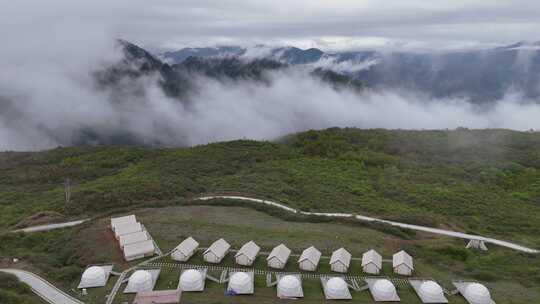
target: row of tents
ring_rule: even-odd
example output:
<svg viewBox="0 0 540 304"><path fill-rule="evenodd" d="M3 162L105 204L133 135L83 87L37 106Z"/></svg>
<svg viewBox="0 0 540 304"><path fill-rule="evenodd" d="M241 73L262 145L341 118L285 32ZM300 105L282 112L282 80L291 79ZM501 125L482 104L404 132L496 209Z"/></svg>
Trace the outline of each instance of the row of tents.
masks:
<svg viewBox="0 0 540 304"><path fill-rule="evenodd" d="M154 290L161 269L140 269L133 272L129 277L123 293L128 294L137 294L133 303L139 304L162 303L179 303L182 292L202 292L205 288L205 282L208 277L206 268L184 269L180 274L178 285L175 290ZM357 291L365 290L354 283L348 281L344 276L320 276L325 298L329 300L352 300L351 288ZM430 279L410 278L408 281L423 303L448 303L444 289L435 281ZM227 283L226 295L247 295L255 293L254 271L230 271L227 279L219 282ZM400 298L396 288L392 281L386 278L376 277L363 278L375 302L399 302ZM301 274L287 273L289 274L276 274L277 281L266 286L276 285L277 297L283 299L300 298L304 296ZM479 283L470 281L454 281L453 284L456 288L456 293L460 293L470 304L494 304L489 291L485 286ZM106 285L112 270L113 265L104 265L102 266L92 266L86 269L82 276L79 288L101 287Z"/></svg>
<svg viewBox="0 0 540 304"><path fill-rule="evenodd" d="M154 255L156 251L155 244L151 236L144 226L139 222L137 220L135 214L126 216L111 218L111 228L123 252L126 261L130 261Z"/></svg>
<svg viewBox="0 0 540 304"><path fill-rule="evenodd" d="M213 263L220 263L231 249L231 245L223 239L219 239L210 245L203 253L203 257L206 262ZM247 266L252 266L260 252L261 248L253 241L249 241L242 246L234 255L235 260L238 265ZM283 244L280 244L273 248L266 258L268 267L276 269L284 269L292 253L290 249ZM171 254L171 258L176 261L187 262L195 253L199 247L199 243L191 237L189 237L176 246ZM298 260L299 268L305 271L316 271L323 253L316 248L312 246L303 250ZM340 273L347 273L353 256L345 248L339 248L332 253L329 263L332 271ZM401 275L411 276L414 270L413 259L407 252L403 250L394 254L392 259L394 272ZM365 273L378 275L382 268L383 257L374 250L369 250L362 255L362 268Z"/></svg>

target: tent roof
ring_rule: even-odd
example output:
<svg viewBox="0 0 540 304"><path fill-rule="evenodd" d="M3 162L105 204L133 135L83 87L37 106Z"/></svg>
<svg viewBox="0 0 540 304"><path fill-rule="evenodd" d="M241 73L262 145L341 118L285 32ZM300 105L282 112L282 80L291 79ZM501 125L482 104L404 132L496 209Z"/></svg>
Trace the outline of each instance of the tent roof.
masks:
<svg viewBox="0 0 540 304"><path fill-rule="evenodd" d="M146 231L139 231L137 232L120 235L119 240L120 245L124 246L129 244L136 243L152 239Z"/></svg>
<svg viewBox="0 0 540 304"><path fill-rule="evenodd" d="M153 240L147 240L141 242L130 244L124 246L124 254L126 257L131 256L135 256L143 254L151 253L155 251Z"/></svg>
<svg viewBox="0 0 540 304"><path fill-rule="evenodd" d="M115 227L119 225L130 223L136 223L137 221L135 215L128 215L126 216L111 218L111 227Z"/></svg>
<svg viewBox="0 0 540 304"><path fill-rule="evenodd" d="M177 246L173 251L179 251L186 255L190 253L198 248L199 244L196 240L191 237L188 237Z"/></svg>
<svg viewBox="0 0 540 304"><path fill-rule="evenodd" d="M321 252L317 249L315 247L311 246L303 251L299 259L299 262L306 261L304 260L308 260L311 262L315 265L317 265L319 261L321 256Z"/></svg>
<svg viewBox="0 0 540 304"><path fill-rule="evenodd" d="M363 254L362 259L362 266L364 266L371 263L375 264L378 268L382 268L382 257L379 253L372 249Z"/></svg>
<svg viewBox="0 0 540 304"><path fill-rule="evenodd" d="M273 258L277 258L279 260L284 263L287 261L292 251L283 244L277 245L279 246L274 247L270 254L268 255L267 260L269 260Z"/></svg>
<svg viewBox="0 0 540 304"><path fill-rule="evenodd" d="M117 236L121 236L121 235L133 233L138 232L143 230L143 226L140 223L136 222L134 223L126 223L117 225L115 229L115 233Z"/></svg>
<svg viewBox="0 0 540 304"><path fill-rule="evenodd" d="M340 262L348 267L350 263L352 257L350 253L346 250L344 248L340 248L333 252L330 260L330 264L333 264L339 261Z"/></svg>
<svg viewBox="0 0 540 304"><path fill-rule="evenodd" d="M211 252L220 257L224 256L230 248L230 244L228 243L223 239L220 239L216 241L203 253L205 254L209 252Z"/></svg>
<svg viewBox="0 0 540 304"><path fill-rule="evenodd" d="M394 254L393 257L393 267L395 267L399 265L404 264L410 268L411 269L413 269L413 259L409 254L402 250L402 251L399 252Z"/></svg>
<svg viewBox="0 0 540 304"><path fill-rule="evenodd" d="M251 259L255 259L261 248L252 241L249 241L249 242L243 245L236 254L235 257L242 255L244 255Z"/></svg>

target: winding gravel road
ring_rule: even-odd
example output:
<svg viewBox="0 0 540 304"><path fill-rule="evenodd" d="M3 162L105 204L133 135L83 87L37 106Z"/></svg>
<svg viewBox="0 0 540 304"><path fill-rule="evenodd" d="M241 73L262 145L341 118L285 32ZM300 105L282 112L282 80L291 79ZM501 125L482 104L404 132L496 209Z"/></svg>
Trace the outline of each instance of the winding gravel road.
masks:
<svg viewBox="0 0 540 304"><path fill-rule="evenodd" d="M216 195L214 196L206 196L195 198L195 200L199 200L226 199L247 201L264 204L285 210L289 212L307 215L325 216L329 217L344 218L354 218L361 221L378 222L387 224L403 228L432 233L470 240L480 240L489 243L509 248L515 250L528 253L539 253L540 251L510 242L486 237L458 232L417 225L402 223L365 216L346 213L324 213L306 212L297 210L276 202L248 197L240 196Z"/></svg>
<svg viewBox="0 0 540 304"><path fill-rule="evenodd" d="M79 225L89 220L90 219L82 219L84 220L80 220L68 222L63 223L51 224L36 226L29 227L12 231L13 232L27 232L25 233L33 232L46 231L63 228Z"/></svg>
<svg viewBox="0 0 540 304"><path fill-rule="evenodd" d="M14 275L21 281L29 285L32 289L32 291L47 302L53 304L83 304L85 303L71 296L60 290L44 279L32 273L23 270L13 269L0 269L0 273L1 272L9 273Z"/></svg>

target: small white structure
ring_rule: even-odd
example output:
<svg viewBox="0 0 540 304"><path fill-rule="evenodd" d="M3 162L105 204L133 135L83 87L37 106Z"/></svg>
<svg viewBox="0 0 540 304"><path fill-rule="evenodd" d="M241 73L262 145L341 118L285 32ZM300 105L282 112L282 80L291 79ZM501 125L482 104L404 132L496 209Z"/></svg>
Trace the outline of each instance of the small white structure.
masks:
<svg viewBox="0 0 540 304"><path fill-rule="evenodd" d="M495 304L491 297L489 290L483 285L479 283L475 282L453 282L454 286L458 289L459 293L471 304Z"/></svg>
<svg viewBox="0 0 540 304"><path fill-rule="evenodd" d="M122 235L134 233L143 231L144 229L142 225L140 223L136 222L137 223L131 223L121 224L116 226L114 231L115 235L115 238L118 239Z"/></svg>
<svg viewBox="0 0 540 304"><path fill-rule="evenodd" d="M117 226L122 225L129 224L133 224L137 223L137 221L135 215L130 215L126 216L119 217L113 218L111 218L111 228L114 232L115 231Z"/></svg>
<svg viewBox="0 0 540 304"><path fill-rule="evenodd" d="M303 251L298 261L299 265L299 268L306 271L314 271L316 270L322 254L319 250L312 246Z"/></svg>
<svg viewBox="0 0 540 304"><path fill-rule="evenodd" d="M230 249L230 244L225 241L226 240L220 239L216 241L206 250L205 249L203 256L205 261L211 263L220 263L229 251Z"/></svg>
<svg viewBox="0 0 540 304"><path fill-rule="evenodd" d="M181 242L173 251L170 257L174 260L182 262L187 262L194 254L199 246L199 244L196 240L191 237L188 237L188 238Z"/></svg>
<svg viewBox="0 0 540 304"><path fill-rule="evenodd" d="M133 273L129 278L127 286L124 291L124 293L135 293L143 291L151 291L153 290L160 272L160 269L150 269L148 270L138 270Z"/></svg>
<svg viewBox="0 0 540 304"><path fill-rule="evenodd" d="M278 275L277 294L278 298L299 298L303 297L303 291L301 281L301 276L297 274L298 275Z"/></svg>
<svg viewBox="0 0 540 304"><path fill-rule="evenodd" d="M487 251L488 249L484 241L476 239L471 239L466 246L467 249L475 249L483 251Z"/></svg>
<svg viewBox="0 0 540 304"><path fill-rule="evenodd" d="M382 269L382 257L379 253L372 249L363 254L362 259L362 264L363 272L377 275L379 274L381 269Z"/></svg>
<svg viewBox="0 0 540 304"><path fill-rule="evenodd" d="M140 231L133 233L120 235L119 238L119 244L122 249L127 245L144 241L149 240L151 239L150 235L145 231Z"/></svg>
<svg viewBox="0 0 540 304"><path fill-rule="evenodd" d="M84 289L89 288L102 287L106 285L113 267L112 265L106 265L102 266L90 266L83 272L80 283L78 286L78 289Z"/></svg>
<svg viewBox="0 0 540 304"><path fill-rule="evenodd" d="M392 282L387 279L366 278L365 280L368 284L371 293L374 300L378 302L397 302L401 300L398 295L395 287Z"/></svg>
<svg viewBox="0 0 540 304"><path fill-rule="evenodd" d="M249 242L243 245L238 251L235 255L235 259L237 264L245 266L251 266L254 262L261 248L252 241L249 241Z"/></svg>
<svg viewBox="0 0 540 304"><path fill-rule="evenodd" d="M206 275L206 269L196 270L198 269L189 269L183 271L180 276L178 288L179 289L185 292L198 292L204 290Z"/></svg>
<svg viewBox="0 0 540 304"><path fill-rule="evenodd" d="M277 269L283 269L285 266L288 260L291 253L291 250L284 245L285 244L280 244L274 248L268 256L267 259L267 263L269 267Z"/></svg>
<svg viewBox="0 0 540 304"><path fill-rule="evenodd" d="M442 288L439 284L432 280L410 279L409 278L409 282L423 303L429 304L432 303L448 303L448 301L444 294L444 292Z"/></svg>
<svg viewBox="0 0 540 304"><path fill-rule="evenodd" d="M413 266L413 259L409 254L402 250L402 251L398 252L393 255L393 267L394 273L407 276L411 276L414 269Z"/></svg>
<svg viewBox="0 0 540 304"><path fill-rule="evenodd" d="M323 288L324 293L327 300L348 300L352 299L352 297L347 284L343 278L339 277L330 277L332 278L325 277L321 277L321 281Z"/></svg>
<svg viewBox="0 0 540 304"><path fill-rule="evenodd" d="M157 291L138 292L133 300L132 304L176 304L180 303L180 300L182 292L181 290L159 290ZM122 303L128 303L127 301Z"/></svg>
<svg viewBox="0 0 540 304"><path fill-rule="evenodd" d="M351 255L348 251L343 248L341 248L333 252L330 260L331 270L335 272L344 273L346 273L348 270L352 256Z"/></svg>
<svg viewBox="0 0 540 304"><path fill-rule="evenodd" d="M153 240L144 241L127 245L124 246L124 256L126 261L130 261L146 257L151 256L155 254L155 248Z"/></svg>
<svg viewBox="0 0 540 304"><path fill-rule="evenodd" d="M229 278L228 286L227 290L235 294L254 294L254 272L232 272Z"/></svg>

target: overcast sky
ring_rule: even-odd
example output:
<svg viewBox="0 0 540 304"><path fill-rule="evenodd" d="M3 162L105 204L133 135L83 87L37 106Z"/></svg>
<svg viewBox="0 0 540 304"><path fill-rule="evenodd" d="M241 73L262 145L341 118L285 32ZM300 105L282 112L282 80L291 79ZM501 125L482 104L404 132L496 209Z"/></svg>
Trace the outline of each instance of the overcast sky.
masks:
<svg viewBox="0 0 540 304"><path fill-rule="evenodd" d="M57 0L39 1L39 0L4 1L0 15L0 29L3 39L13 39L36 36L30 34L41 33L44 40L57 41L67 38L79 41L88 36L104 36L121 37L151 48L176 48L186 46L200 46L222 44L292 44L304 47L314 46L329 50L348 48L401 48L422 49L429 48L442 49L483 47L525 40L535 41L540 40L540 1L534 0L333 0L318 1L314 0L154 0L150 1L134 0L99 0L87 1Z"/></svg>
<svg viewBox="0 0 540 304"><path fill-rule="evenodd" d="M540 5L538 0L481 0L471 1L367 0L252 0L89 0L4 0L0 6L0 150L31 150L74 144L89 134L98 134L101 139L115 138L120 134L129 134L144 143L162 142L167 145L196 144L240 138L271 139L292 132L336 126L403 128L454 128L458 126L485 128L539 129L540 108L537 103L523 101L520 92L509 92L488 111L479 111L467 102L467 97L455 100L427 100L423 92L402 92L388 88L382 92L366 90L362 95L338 91L304 74L307 70L290 70L273 74L270 86L248 81L224 84L203 78L196 80L201 93L193 97L196 107L184 107L183 103L164 95L154 77L142 78L121 88L125 98L119 103L108 90L96 90L94 72L119 59L121 55L113 46L116 38L123 38L151 50L180 48L188 46L235 45L292 45L300 47L318 47L327 51L374 48L381 50L441 50L497 46L523 40L540 41ZM374 62L361 62L360 69L369 66ZM134 94L142 87L148 94ZM318 62L324 66L333 62Z"/></svg>

